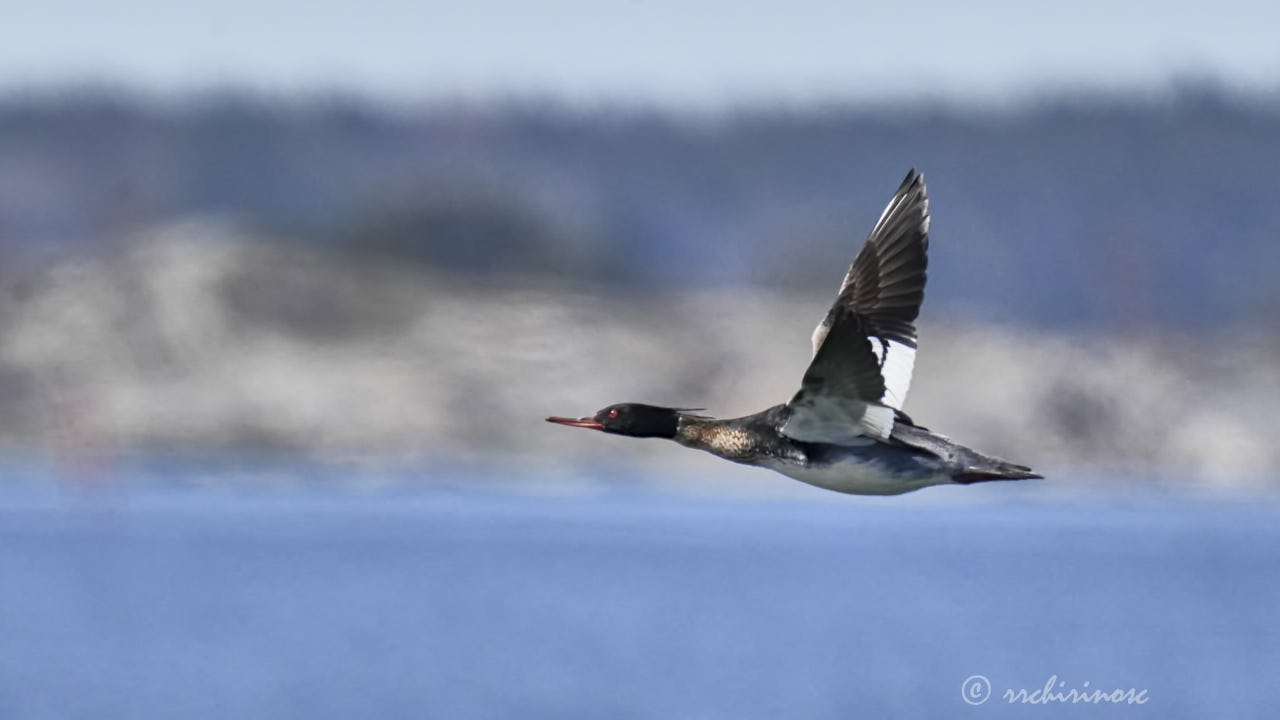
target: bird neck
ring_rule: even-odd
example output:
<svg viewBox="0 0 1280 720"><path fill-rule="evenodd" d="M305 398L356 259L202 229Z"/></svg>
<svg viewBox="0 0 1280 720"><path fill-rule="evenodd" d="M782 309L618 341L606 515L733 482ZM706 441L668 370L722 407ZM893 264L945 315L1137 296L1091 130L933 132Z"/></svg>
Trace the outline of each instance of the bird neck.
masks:
<svg viewBox="0 0 1280 720"><path fill-rule="evenodd" d="M706 436L709 428L716 421L708 418L694 417L686 415L678 416L676 431L673 439L682 445L693 447L700 447L700 444Z"/></svg>

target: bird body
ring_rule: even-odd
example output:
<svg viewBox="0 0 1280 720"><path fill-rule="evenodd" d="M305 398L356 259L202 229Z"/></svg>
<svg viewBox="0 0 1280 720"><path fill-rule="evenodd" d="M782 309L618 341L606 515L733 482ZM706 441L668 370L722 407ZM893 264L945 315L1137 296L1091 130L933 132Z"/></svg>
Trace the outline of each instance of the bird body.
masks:
<svg viewBox="0 0 1280 720"><path fill-rule="evenodd" d="M815 443L792 440L779 431L787 420L787 406L779 405L750 416L725 420L686 418L680 421L675 438L676 442L687 447L705 450L730 461L763 467L814 486L845 493L879 495L896 494L951 481L933 456L866 438L849 444Z"/></svg>
<svg viewBox="0 0 1280 720"><path fill-rule="evenodd" d="M673 440L682 445L706 451L733 462L763 467L814 486L850 494L881 495L899 494L929 486L957 482L963 484L987 480L1035 477L1028 468L982 454L907 422L896 422L891 443L866 437L858 438L844 444L796 441L780 431L787 423L789 409L787 405L778 405L758 413L740 418L714 419L690 415L680 415Z"/></svg>
<svg viewBox="0 0 1280 720"><path fill-rule="evenodd" d="M812 334L813 359L791 401L742 418L714 419L686 410L634 403L611 405L591 416L578 419L551 416L550 422L628 436L666 438L734 462L766 468L817 487L850 494L895 495L933 485L1042 477L1028 467L983 454L917 425L902 411L917 349L915 325L925 286L930 216L924 177L911 170L879 219L845 277L835 302Z"/></svg>

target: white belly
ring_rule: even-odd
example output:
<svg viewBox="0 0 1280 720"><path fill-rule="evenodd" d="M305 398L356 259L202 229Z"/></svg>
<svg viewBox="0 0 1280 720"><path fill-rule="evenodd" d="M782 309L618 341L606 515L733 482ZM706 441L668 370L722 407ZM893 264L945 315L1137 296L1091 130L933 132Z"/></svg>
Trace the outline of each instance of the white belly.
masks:
<svg viewBox="0 0 1280 720"><path fill-rule="evenodd" d="M780 461L769 461L764 467L805 483L826 489L849 494L870 495L897 495L933 485L952 483L951 478L945 474L917 475L904 475L900 473L891 473L880 464L873 461L847 461L826 465L808 466Z"/></svg>

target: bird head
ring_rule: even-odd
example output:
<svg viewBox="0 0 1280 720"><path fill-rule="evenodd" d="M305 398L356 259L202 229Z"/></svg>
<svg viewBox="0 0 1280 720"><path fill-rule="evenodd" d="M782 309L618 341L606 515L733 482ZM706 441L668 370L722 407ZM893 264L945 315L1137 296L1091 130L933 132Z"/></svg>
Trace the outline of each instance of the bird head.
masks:
<svg viewBox="0 0 1280 720"><path fill-rule="evenodd" d="M687 411L680 409L633 403L622 403L605 407L592 416L575 419L563 417L548 417L546 421L569 426L598 430L608 433L638 437L675 438L679 420Z"/></svg>

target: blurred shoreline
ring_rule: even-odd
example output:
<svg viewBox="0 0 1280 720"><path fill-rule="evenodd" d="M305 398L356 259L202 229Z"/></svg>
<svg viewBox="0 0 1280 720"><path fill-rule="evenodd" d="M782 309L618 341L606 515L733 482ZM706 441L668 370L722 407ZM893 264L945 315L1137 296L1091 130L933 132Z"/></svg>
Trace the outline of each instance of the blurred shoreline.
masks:
<svg viewBox="0 0 1280 720"><path fill-rule="evenodd" d="M480 283L412 264L398 264L257 241L225 222L195 221L158 228L116 253L54 264L40 277L8 281L0 321L0 451L33 450L69 467L109 473L114 459L160 454L276 457L497 467L507 463L547 473L593 467L659 470L681 476L726 473L711 456L547 427L547 414L585 414L617 400L704 407L720 417L746 414L789 399L809 359L808 334L831 300L829 294L718 289L643 296L556 288L536 280ZM1002 323L961 321L926 302L916 372L906 409L919 423L988 451L1078 476L1123 474L1137 483L1175 477L1208 487L1276 487L1280 450L1269 436L1280 413L1279 340L1259 335L1053 332Z"/></svg>
<svg viewBox="0 0 1280 720"><path fill-rule="evenodd" d="M922 102L736 109L712 116L621 106L585 108L546 103L462 103L400 108L346 98L310 101L232 93L169 102L102 91L0 96L0 455L46 457L69 477L106 477L149 459L192 458L230 477L238 466L317 461L364 467L540 472L541 482L603 469L621 476L758 477L702 454L548 427L547 414L584 414L619 400L704 408L720 417L747 414L790 398L809 360L809 333L896 180L913 164L929 177L934 222L920 356L906 410L920 423L970 445L1085 483L1102 477L1213 488L1280 488L1280 332L1276 270L1280 265L1280 105L1272 95L1242 95L1207 82L1152 95L1052 93L1021 107L956 109Z"/></svg>

